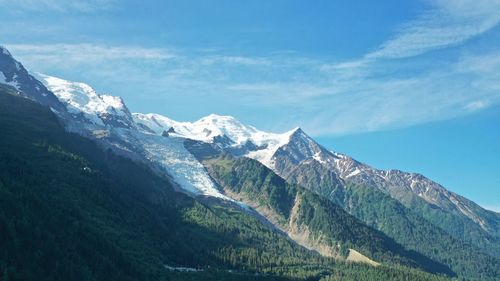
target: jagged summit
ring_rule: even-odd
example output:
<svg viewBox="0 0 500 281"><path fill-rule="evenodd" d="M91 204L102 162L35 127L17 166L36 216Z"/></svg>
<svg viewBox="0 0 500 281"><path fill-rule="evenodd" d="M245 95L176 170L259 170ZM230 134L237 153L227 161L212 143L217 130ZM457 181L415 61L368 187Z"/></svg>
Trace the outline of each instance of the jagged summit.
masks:
<svg viewBox="0 0 500 281"><path fill-rule="evenodd" d="M305 133L300 127L296 127L291 130L289 131L292 132L293 135L300 134L305 134Z"/></svg>
<svg viewBox="0 0 500 281"><path fill-rule="evenodd" d="M35 76L47 86L59 99L65 103L69 112L76 115L83 114L84 117L96 125L103 126L107 125L111 126L131 128L135 126L132 116L121 97L102 94L98 94L92 87L84 83L78 82L72 82L59 78L35 72Z"/></svg>
<svg viewBox="0 0 500 281"><path fill-rule="evenodd" d="M218 147L238 151L239 156L243 155L257 160L271 168L273 167L273 157L277 150L291 141L295 139L311 139L298 127L284 133L272 133L259 130L252 126L243 124L232 116L228 116L213 114L203 117L194 122L179 122L158 114L150 114L134 113L133 116L135 121L142 130L159 135L170 128L174 128L176 134L168 134L176 136L209 143L216 143Z"/></svg>
<svg viewBox="0 0 500 281"><path fill-rule="evenodd" d="M284 139L289 139L290 135L296 132L299 128L294 129L288 132L281 134L272 133L261 131L250 125L245 125L232 116L212 114L201 118L194 122L181 122L173 120L165 116L158 114L151 114L134 113L133 116L136 122L142 125L141 127L147 127L147 130L159 134L172 126L179 135L188 138L208 142L213 142L215 137L221 136L226 136L236 145L243 145L249 141L258 146L278 142L282 143Z"/></svg>
<svg viewBox="0 0 500 281"><path fill-rule="evenodd" d="M43 105L48 106L57 111L64 111L65 107L52 92L51 92L39 81L31 75L29 73L20 62L13 58L10 52L4 47L0 45L0 83L8 85L23 93L27 97L36 101Z"/></svg>

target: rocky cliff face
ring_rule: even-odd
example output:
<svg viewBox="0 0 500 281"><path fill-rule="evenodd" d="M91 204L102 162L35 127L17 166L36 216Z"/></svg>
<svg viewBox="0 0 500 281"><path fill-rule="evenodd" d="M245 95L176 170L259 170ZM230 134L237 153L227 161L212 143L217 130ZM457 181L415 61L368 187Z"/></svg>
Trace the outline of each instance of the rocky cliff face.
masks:
<svg viewBox="0 0 500 281"><path fill-rule="evenodd" d="M14 59L7 49L1 46L0 47L0 83L8 85L23 93L28 97L38 102L43 105L48 106L57 111L64 111L65 107L61 101L39 81L28 72L21 63Z"/></svg>

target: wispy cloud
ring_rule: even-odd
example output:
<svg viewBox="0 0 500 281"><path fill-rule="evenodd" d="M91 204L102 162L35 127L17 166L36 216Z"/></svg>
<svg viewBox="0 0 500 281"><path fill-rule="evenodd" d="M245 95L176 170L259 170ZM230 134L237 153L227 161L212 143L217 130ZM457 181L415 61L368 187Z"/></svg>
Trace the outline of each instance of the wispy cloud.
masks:
<svg viewBox="0 0 500 281"><path fill-rule="evenodd" d="M117 0L70 0L72 1L64 0L14 0L16 1L8 0L0 0L0 4L3 9L8 9L13 12L32 11L40 11L63 12L83 12L85 13L111 9L116 4Z"/></svg>
<svg viewBox="0 0 500 281"><path fill-rule="evenodd" d="M473 101L465 105L465 109L470 111L473 112L481 110L488 107L490 103L489 101L481 100L476 100L478 101Z"/></svg>
<svg viewBox="0 0 500 281"><path fill-rule="evenodd" d="M477 55L465 54L443 65L431 63L425 64L409 76L404 74L408 72L406 63L391 63L347 64L338 68L326 67L320 63L297 66L297 68L317 68L321 70L321 75L313 70L307 75L308 81L291 79L283 82L238 83L227 86L230 91L239 93L239 100L248 105L272 104L289 108L286 117L289 127L300 125L313 134L331 134L340 135L397 128L433 121L452 118L479 111L500 103L500 52L492 52L487 54ZM292 76L298 72L292 72Z"/></svg>
<svg viewBox="0 0 500 281"><path fill-rule="evenodd" d="M381 45L379 49L366 55L368 59L379 58L401 58L415 56L429 51L459 44L473 37L488 31L500 22L500 1L496 0L456 0L452 1L444 0L433 1L433 8L420 14L417 18L401 26L395 36Z"/></svg>
<svg viewBox="0 0 500 281"><path fill-rule="evenodd" d="M436 1L432 10L424 12L414 20L404 25L393 38L382 44L377 50L352 61L333 62L319 58L313 60L298 53L278 53L265 56L228 55L219 50L199 51L172 48L168 49L131 46L111 46L88 44L7 45L9 49L32 69L49 74L70 73L79 80L88 81L106 89L116 90L112 94L129 97L132 109L140 111L155 111L175 117L190 116L185 112L197 112L201 115L213 112L236 115L257 126L269 129L300 126L312 134L321 135L329 134L340 135L397 128L469 114L500 103L500 52L493 47L477 49L465 47L443 59L429 58L429 51L459 44L496 26L500 19L500 1L483 0L473 4L468 0ZM153 109L142 105L150 104L154 100Z"/></svg>
<svg viewBox="0 0 500 281"><path fill-rule="evenodd" d="M104 85L124 89L113 94L141 93L136 98L145 100L154 99L159 104L178 105L178 107L169 106L169 112L159 112L175 115L175 111L185 111L195 103L202 104L201 110L237 114L242 107L253 112L267 112L272 118L274 126L266 122L262 125L262 115L246 119L257 125L270 128L301 126L313 134L333 134L338 135L396 128L463 115L500 103L500 52L477 55L467 53L443 65L431 63L411 75L397 75L392 73L405 72L407 65L399 63L349 62L342 64L327 64L323 61L282 56L262 57L227 56L208 54L189 54L178 50L132 47L114 47L86 44L58 44L54 45L7 45L13 53L34 70L55 74L73 69L86 69L85 73L79 74L78 79L98 81Z"/></svg>
<svg viewBox="0 0 500 281"><path fill-rule="evenodd" d="M347 134L355 132L364 132L403 127L431 121L442 120L464 115L484 109L492 105L500 103L500 56L500 52L494 52L487 55L475 56L467 55L446 66L434 67L427 65L425 69L417 74L413 74L409 77L393 77L389 78L381 76L367 77L337 82L337 87L342 94L319 98L309 102L316 103L328 103L332 105L330 109L319 111L310 124L317 134L331 133L336 134ZM468 61L468 68L464 68L462 64L463 59ZM399 69L405 67L397 65L392 67ZM487 63L488 69L482 66ZM331 120L326 122L321 120Z"/></svg>
<svg viewBox="0 0 500 281"><path fill-rule="evenodd" d="M100 63L104 63L115 60L127 60L131 59L140 60L162 60L171 59L176 56L173 52L168 50L155 48L148 48L132 46L119 46L119 47L94 44L42 44L38 45L28 44L11 44L6 46L15 54L17 54L33 64L60 64L64 62L69 67L74 67L81 64Z"/></svg>
<svg viewBox="0 0 500 281"><path fill-rule="evenodd" d="M252 66L261 65L268 65L272 63L272 61L268 59L261 57L253 57L235 56L213 55L211 56L207 56L203 58L200 62L204 64L218 64L220 63L235 64Z"/></svg>

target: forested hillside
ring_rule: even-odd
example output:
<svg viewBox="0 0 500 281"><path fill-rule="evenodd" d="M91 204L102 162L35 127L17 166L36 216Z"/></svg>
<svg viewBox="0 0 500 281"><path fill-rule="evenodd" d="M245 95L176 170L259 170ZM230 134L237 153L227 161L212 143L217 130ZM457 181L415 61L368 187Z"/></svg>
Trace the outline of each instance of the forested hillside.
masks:
<svg viewBox="0 0 500 281"><path fill-rule="evenodd" d="M0 280L211 280L279 280L276 276L318 279L339 271L352 281L361 276L376 276L388 271L395 281L403 277L415 280L439 280L443 278L405 268L371 267L339 263L299 247L281 235L270 230L253 217L230 206L216 204L209 207L173 190L168 181L157 176L144 166L101 150L90 141L64 131L50 110L17 95L16 91L1 86L0 94ZM167 270L166 266L199 268L205 271L189 273Z"/></svg>
<svg viewBox="0 0 500 281"><path fill-rule="evenodd" d="M459 275L476 280L495 280L500 274L500 260L482 251L473 245L457 239L419 215L420 209L414 208L410 209L388 195L373 187L349 184L345 187L335 185L336 181L330 181L330 172L315 162L308 162L300 165L290 176L288 181L301 185L341 206L351 214L373 227L380 230L408 249L419 252L433 259L449 265L451 269ZM443 213L436 206L435 210L428 210L429 213ZM448 222L442 221L440 227L446 227Z"/></svg>
<svg viewBox="0 0 500 281"><path fill-rule="evenodd" d="M429 271L444 273L451 273L448 268L417 253L408 251L380 232L365 225L350 215L337 205L299 186L289 184L269 169L253 159L245 158L237 158L227 155L204 161L212 175L233 196L261 210L263 214L273 220L293 237L298 229L309 235L299 238L325 254L337 254L346 257L349 249L354 249L379 262L398 264L424 268Z"/></svg>

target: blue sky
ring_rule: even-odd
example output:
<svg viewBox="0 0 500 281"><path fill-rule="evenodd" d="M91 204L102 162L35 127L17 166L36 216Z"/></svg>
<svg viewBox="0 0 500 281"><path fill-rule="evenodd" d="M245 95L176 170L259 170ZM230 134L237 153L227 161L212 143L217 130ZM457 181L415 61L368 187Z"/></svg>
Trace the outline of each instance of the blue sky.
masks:
<svg viewBox="0 0 500 281"><path fill-rule="evenodd" d="M132 111L160 113L178 120L194 120L210 113L227 114L262 129L281 132L298 125L329 148L349 154L364 162L382 168L392 168L423 173L448 188L492 209L500 210L500 26L500 0L328 1L197 1L37 0L0 1L0 41L30 69L70 80L86 82L101 92L122 96Z"/></svg>

